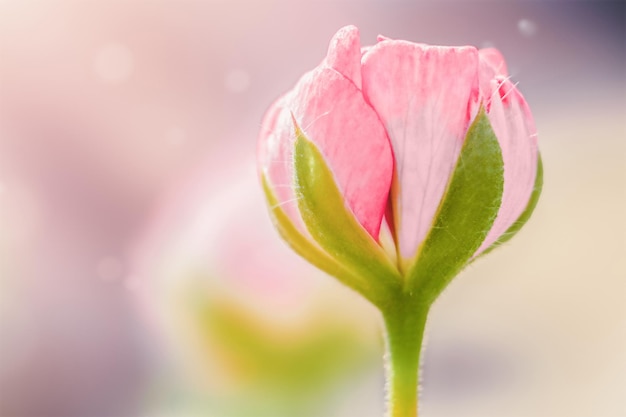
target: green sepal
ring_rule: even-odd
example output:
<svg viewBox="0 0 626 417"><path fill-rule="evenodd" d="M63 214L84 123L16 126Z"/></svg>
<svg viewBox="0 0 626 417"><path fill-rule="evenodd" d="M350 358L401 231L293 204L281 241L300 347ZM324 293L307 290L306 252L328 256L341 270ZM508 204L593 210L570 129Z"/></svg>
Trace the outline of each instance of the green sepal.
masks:
<svg viewBox="0 0 626 417"><path fill-rule="evenodd" d="M405 290L412 294L419 293L419 298L432 302L455 276L465 267L486 236L494 221L500 207L503 189L503 162L501 148L483 107L469 128L455 168L436 214L431 228L408 272Z"/></svg>
<svg viewBox="0 0 626 417"><path fill-rule="evenodd" d="M541 155L538 153L537 169L534 187L529 201L524 211L512 225L490 246L481 253L477 258L490 252L506 242L519 232L531 216L537 204L542 191L543 183L543 165Z"/></svg>
<svg viewBox="0 0 626 417"><path fill-rule="evenodd" d="M391 301L395 292L400 286L402 280L396 267L384 250L369 234L356 219L354 215L345 205L343 196L337 186L333 175L319 150L295 124L296 133L294 161L295 186L300 212L309 232L318 243L330 256L356 275L366 279L372 292L367 298L371 299L375 297L384 303Z"/></svg>
<svg viewBox="0 0 626 417"><path fill-rule="evenodd" d="M375 304L379 302L380 295L375 292L369 281L355 274L340 264L321 249L316 243L312 242L298 230L281 207L270 186L265 176L262 176L262 184L268 204L272 221L282 237L294 251L318 268L338 279L340 282L356 291Z"/></svg>

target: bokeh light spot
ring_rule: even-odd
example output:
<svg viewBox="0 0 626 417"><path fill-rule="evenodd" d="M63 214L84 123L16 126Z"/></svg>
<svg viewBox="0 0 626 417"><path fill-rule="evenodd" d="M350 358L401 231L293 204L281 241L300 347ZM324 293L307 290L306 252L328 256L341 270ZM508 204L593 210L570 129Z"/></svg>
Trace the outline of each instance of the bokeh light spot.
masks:
<svg viewBox="0 0 626 417"><path fill-rule="evenodd" d="M110 84L118 84L127 80L131 75L134 68L133 55L130 49L126 45L112 43L104 46L98 50L94 59L94 70L97 76L103 81Z"/></svg>
<svg viewBox="0 0 626 417"><path fill-rule="evenodd" d="M537 27L536 23L528 19L521 19L518 23L518 29L521 34L527 37L531 37L535 35L537 31Z"/></svg>

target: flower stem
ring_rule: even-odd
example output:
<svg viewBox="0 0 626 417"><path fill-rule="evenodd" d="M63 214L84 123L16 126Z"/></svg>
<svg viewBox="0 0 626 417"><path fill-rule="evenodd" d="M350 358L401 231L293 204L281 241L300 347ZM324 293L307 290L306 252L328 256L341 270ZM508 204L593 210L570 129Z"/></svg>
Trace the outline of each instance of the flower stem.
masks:
<svg viewBox="0 0 626 417"><path fill-rule="evenodd" d="M386 331L387 351L387 361L388 417L418 417L418 395L420 354L426 321L430 305L421 305L407 295L391 308L386 309L383 313Z"/></svg>

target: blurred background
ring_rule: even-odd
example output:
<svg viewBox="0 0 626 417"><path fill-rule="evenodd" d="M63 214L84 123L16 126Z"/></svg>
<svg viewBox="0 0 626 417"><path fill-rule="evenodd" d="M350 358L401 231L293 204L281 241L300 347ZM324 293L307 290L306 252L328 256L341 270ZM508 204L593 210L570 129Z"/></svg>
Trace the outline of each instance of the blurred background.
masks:
<svg viewBox="0 0 626 417"><path fill-rule="evenodd" d="M0 2L0 417L113 417L124 416L299 417L382 417L384 408L383 349L380 318L364 301L293 255L271 229L255 177L254 152L262 115L271 102L322 60L334 31L349 23L360 27L363 45L374 43L377 35L436 44L494 46L504 53L511 73L535 113L545 170L544 192L532 220L513 241L460 274L434 306L429 321L424 362L421 409L423 416L618 417L626 415L626 11L624 2L368 1L128 1L4 0Z"/></svg>

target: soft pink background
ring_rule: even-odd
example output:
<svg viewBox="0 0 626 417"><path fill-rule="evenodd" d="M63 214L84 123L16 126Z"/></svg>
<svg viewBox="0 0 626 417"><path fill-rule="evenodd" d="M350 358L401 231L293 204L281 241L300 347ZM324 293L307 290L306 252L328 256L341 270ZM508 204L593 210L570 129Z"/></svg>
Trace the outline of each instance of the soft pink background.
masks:
<svg viewBox="0 0 626 417"><path fill-rule="evenodd" d="M373 43L377 34L436 44L469 44L499 47L536 117L545 169L545 189L533 220L511 244L467 270L447 291L432 312L425 376L424 416L484 415L565 417L615 417L625 415L626 335L625 191L626 113L625 11L623 2L319 1L5 1L0 2L0 415L8 417L65 417L134 416L144 414L146 390L160 361L153 357L155 341L136 307L129 255L161 197L214 151L230 145L233 161L253 157L261 118L269 103L323 58L330 36L346 23L360 26L363 44ZM519 371L514 383L492 395L463 382L463 369L474 366L485 372L502 363ZM352 404L366 408L345 415L380 415L379 409L367 408L365 400L383 393L376 383ZM462 356L478 351L479 362L465 362Z"/></svg>

